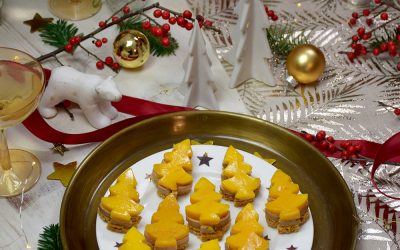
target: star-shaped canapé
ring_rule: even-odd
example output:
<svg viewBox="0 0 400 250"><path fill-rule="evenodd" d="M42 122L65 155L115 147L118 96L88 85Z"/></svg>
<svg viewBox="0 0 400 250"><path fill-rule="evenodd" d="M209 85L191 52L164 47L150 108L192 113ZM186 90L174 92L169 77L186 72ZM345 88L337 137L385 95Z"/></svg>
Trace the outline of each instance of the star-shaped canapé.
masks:
<svg viewBox="0 0 400 250"><path fill-rule="evenodd" d="M52 180L60 180L65 187L67 187L72 176L77 166L77 162L75 161L65 164L66 165L56 162L53 163L53 164L55 171L49 175L48 175L47 179Z"/></svg>
<svg viewBox="0 0 400 250"><path fill-rule="evenodd" d="M151 224L146 225L145 230L145 235L147 242L155 242L151 245L156 249L163 248L174 249L178 249L178 241L187 239L188 242L189 228L185 225L183 225L184 221L179 212L179 205L177 202L175 197L171 194L170 194L161 202L156 213L153 215L152 219Z"/></svg>
<svg viewBox="0 0 400 250"><path fill-rule="evenodd" d="M33 18L34 19L24 21L23 23L30 26L31 27L30 31L31 33L35 32L44 28L53 21L53 18L42 18L40 14L36 13Z"/></svg>
<svg viewBox="0 0 400 250"><path fill-rule="evenodd" d="M261 182L259 178L255 178L246 174L242 172L238 172L231 178L222 181L221 187L225 190L235 195L235 199L242 200L247 200L254 199L255 197L256 191L260 188Z"/></svg>
<svg viewBox="0 0 400 250"><path fill-rule="evenodd" d="M132 227L125 235L123 239L123 243L115 246L118 247L118 250L133 250L131 249L138 250L151 250L150 246L145 243L145 237L134 227Z"/></svg>
<svg viewBox="0 0 400 250"><path fill-rule="evenodd" d="M204 164L208 166L210 166L209 163L213 158L212 157L208 157L208 154L206 153L204 153L203 156L199 156L197 157L200 161L199 166L203 165Z"/></svg>

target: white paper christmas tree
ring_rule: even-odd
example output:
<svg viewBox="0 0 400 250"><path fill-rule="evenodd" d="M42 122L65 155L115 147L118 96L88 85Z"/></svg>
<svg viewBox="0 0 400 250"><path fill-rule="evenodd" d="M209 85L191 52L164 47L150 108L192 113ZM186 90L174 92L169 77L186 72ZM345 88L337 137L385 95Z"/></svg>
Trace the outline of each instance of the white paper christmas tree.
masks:
<svg viewBox="0 0 400 250"><path fill-rule="evenodd" d="M265 12L263 4L260 0L240 0L234 11L239 15L238 21L232 32L232 37L234 45L232 49L223 58L234 66L234 69L230 81L229 86L233 88L250 79L254 79L265 83L272 86L276 85L276 82L274 78L269 64L268 59L272 58L272 53L270 49L266 34L266 30L270 25L267 14Z"/></svg>
<svg viewBox="0 0 400 250"><path fill-rule="evenodd" d="M199 106L210 109L218 109L218 106L215 95L216 88L212 71L211 70L211 61L207 53L205 41L201 30L196 20L189 43L189 54L183 65L185 72L183 83L189 88L185 98L186 106L194 108Z"/></svg>

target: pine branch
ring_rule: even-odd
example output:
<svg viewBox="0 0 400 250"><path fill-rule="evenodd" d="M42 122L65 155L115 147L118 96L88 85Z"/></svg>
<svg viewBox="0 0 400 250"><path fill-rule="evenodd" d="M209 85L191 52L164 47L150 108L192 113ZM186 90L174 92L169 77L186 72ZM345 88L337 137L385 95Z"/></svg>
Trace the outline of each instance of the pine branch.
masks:
<svg viewBox="0 0 400 250"><path fill-rule="evenodd" d="M158 56L163 56L174 55L179 46L178 43L175 38L173 38L170 34L169 36L170 42L169 46L165 47L161 42L159 38L154 36L150 31L146 30L144 30L142 26L142 22L143 21L132 18L130 18L125 21L120 23L119 26L120 31L122 31L130 29L139 31L143 33L148 39L150 44L151 53L155 56L160 57Z"/></svg>
<svg viewBox="0 0 400 250"><path fill-rule="evenodd" d="M267 28L267 36L271 50L276 56L284 57L288 55L293 48L299 45L308 43L307 39L303 31L296 35L292 27L288 25L283 26L277 25L273 25Z"/></svg>
<svg viewBox="0 0 400 250"><path fill-rule="evenodd" d="M375 33L374 39L368 45L368 47L372 49L377 48L381 47L380 46L383 42L388 43L386 42L392 41L396 43L398 42L396 35L397 35L397 29L395 28L392 29L394 30L388 31L385 26L384 29L384 31L385 35L379 36L376 34Z"/></svg>
<svg viewBox="0 0 400 250"><path fill-rule="evenodd" d="M44 227L42 232L39 237L38 244L38 250L63 250L61 243L60 233L60 229L58 224L52 224Z"/></svg>
<svg viewBox="0 0 400 250"><path fill-rule="evenodd" d="M45 27L45 28L40 31L40 37L42 38L43 42L55 47L60 48L64 48L65 45L69 43L71 37L76 36L78 32L78 28L73 24L72 23L68 24L67 21L63 20L57 20L56 23L51 23Z"/></svg>

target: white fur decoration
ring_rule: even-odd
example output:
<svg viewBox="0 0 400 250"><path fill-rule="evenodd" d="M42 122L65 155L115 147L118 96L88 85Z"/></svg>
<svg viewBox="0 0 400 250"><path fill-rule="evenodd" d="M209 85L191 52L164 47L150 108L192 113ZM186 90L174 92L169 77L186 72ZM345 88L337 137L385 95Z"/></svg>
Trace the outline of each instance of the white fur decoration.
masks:
<svg viewBox="0 0 400 250"><path fill-rule="evenodd" d="M57 112L56 105L64 100L68 100L79 105L90 124L94 127L99 129L107 126L111 124L112 120L118 116L118 112L111 104L111 102L120 101L122 96L111 76L105 79L97 75L83 73L73 68L65 66L63 66L53 70L44 93L40 101L38 109L41 115L46 118L50 118L56 116Z"/></svg>

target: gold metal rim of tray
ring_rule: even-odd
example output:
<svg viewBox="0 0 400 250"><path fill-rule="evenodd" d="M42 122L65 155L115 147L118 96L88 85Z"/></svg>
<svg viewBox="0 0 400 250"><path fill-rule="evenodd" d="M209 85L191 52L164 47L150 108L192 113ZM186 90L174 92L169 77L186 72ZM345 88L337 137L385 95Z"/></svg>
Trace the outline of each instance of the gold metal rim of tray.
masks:
<svg viewBox="0 0 400 250"><path fill-rule="evenodd" d="M357 215L352 196L344 180L332 163L310 144L284 128L257 118L240 114L217 111L187 111L167 114L148 119L120 131L101 144L88 155L82 162L72 178L68 187L65 192L61 207L60 220L61 239L64 249L84 250L98 249L96 237L96 226L97 208L101 198L114 180L128 167L147 156L171 147L175 143L186 138L193 139L202 142L213 140L214 144L226 146L233 145L237 148L249 152L259 152L262 156L277 159L275 166L285 171L300 185L302 192L309 194L309 200L314 222L314 237L312 249L355 249L358 224Z"/></svg>

